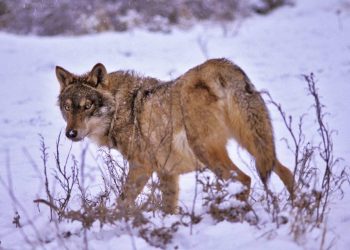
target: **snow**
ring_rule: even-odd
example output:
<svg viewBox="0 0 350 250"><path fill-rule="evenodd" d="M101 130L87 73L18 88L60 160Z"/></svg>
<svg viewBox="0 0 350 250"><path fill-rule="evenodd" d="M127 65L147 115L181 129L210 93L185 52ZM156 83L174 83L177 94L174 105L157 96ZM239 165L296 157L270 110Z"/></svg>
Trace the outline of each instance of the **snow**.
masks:
<svg viewBox="0 0 350 250"><path fill-rule="evenodd" d="M48 224L44 206L37 207L32 200L45 196L40 151L40 133L45 139L52 160L58 133L64 130L65 125L56 103L59 87L54 72L54 66L59 65L75 73L82 73L90 69L98 62L104 63L109 71L120 69L132 69L143 74L166 80L172 79L208 58L227 57L242 67L258 89L267 89L275 99L282 104L287 113L295 117L310 111L310 98L305 95L306 85L301 75L315 73L322 100L326 105L330 127L337 130L334 140L335 154L343 158L345 166L349 164L350 147L350 134L348 127L350 108L350 2L345 0L299 0L294 7L284 7L267 16L253 16L247 19L227 25L217 25L201 24L187 31L174 29L170 34L152 33L140 30L123 33L108 33L75 37L52 37L18 36L0 32L0 77L1 81L0 106L0 176L4 183L0 183L0 249L32 249L26 240L37 237L51 242L36 244L39 249L82 249L84 240L78 224L67 222L60 225L60 233L69 230L77 234L65 240L59 239L55 225ZM188 227L180 227L168 249L193 249L320 249L323 231L319 229L313 230L302 244L297 244L290 234L288 225L274 226L266 212L258 209L263 214L258 226L252 226L247 223L215 222L207 216L198 225L194 225L192 235ZM87 233L89 240L89 249L154 249L125 224L118 227L106 226L101 229L97 226ZM349 186L345 186L344 199L333 199L326 222L327 232L325 246L332 245L333 249L348 249L350 242L347 231L350 225L350 199ZM278 156L288 166L293 166L293 157L281 138L289 136L277 111L270 105L275 131ZM194 192L194 173L182 176L180 200L183 205L191 208ZM231 141L228 146L230 155L239 166L245 165L242 161L250 164L250 158ZM90 180L98 190L99 172L92 159L88 164ZM19 212L24 227L20 230L11 223L16 211ZM253 177L253 187L260 185L255 172L248 168L241 167L245 172ZM270 184L278 192L283 186L273 175ZM159 224L179 220L176 216L159 219ZM306 132L315 133L315 127L312 121L307 123ZM67 139L62 139L61 146L67 150L71 144ZM78 154L84 146L75 143L72 150ZM197 202L195 210L202 211L201 202ZM97 153L96 147L90 146L89 152ZM15 197L10 196L7 187L13 190Z"/></svg>

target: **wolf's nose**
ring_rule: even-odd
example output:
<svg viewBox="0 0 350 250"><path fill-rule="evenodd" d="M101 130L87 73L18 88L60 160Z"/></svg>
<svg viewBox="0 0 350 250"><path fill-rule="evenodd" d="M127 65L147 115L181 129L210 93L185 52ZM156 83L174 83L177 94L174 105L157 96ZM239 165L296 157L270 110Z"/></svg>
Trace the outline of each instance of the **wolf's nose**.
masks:
<svg viewBox="0 0 350 250"><path fill-rule="evenodd" d="M77 130L71 129L66 132L66 136L70 139L72 139L76 138L77 134L78 134Z"/></svg>

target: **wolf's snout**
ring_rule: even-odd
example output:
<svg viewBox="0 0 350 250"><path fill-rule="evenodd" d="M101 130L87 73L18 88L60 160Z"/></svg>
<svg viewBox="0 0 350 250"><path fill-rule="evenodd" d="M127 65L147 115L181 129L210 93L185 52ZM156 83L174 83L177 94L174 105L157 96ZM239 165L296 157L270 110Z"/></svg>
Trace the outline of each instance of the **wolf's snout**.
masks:
<svg viewBox="0 0 350 250"><path fill-rule="evenodd" d="M70 139L76 139L76 138L78 134L77 130L71 129L66 132L66 136Z"/></svg>

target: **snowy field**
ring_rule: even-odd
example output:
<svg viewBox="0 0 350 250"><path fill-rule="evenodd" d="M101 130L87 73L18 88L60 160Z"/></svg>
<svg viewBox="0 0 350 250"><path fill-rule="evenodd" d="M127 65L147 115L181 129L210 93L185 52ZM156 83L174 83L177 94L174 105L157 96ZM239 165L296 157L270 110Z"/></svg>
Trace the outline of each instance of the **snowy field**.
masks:
<svg viewBox="0 0 350 250"><path fill-rule="evenodd" d="M82 73L89 70L98 62L103 62L109 71L132 69L143 74L166 80L172 79L209 58L226 57L242 67L259 90L266 89L283 107L286 112L294 117L310 112L311 98L306 96L306 83L301 75L314 73L322 100L330 114L327 118L331 127L338 131L334 136L334 148L336 156L344 158L342 165L348 165L350 158L350 134L348 127L350 108L350 0L299 0L294 7L285 7L267 16L256 16L231 24L217 26L202 24L190 30L175 30L167 35L137 30L125 33L108 33L78 37L24 37L0 33L0 174L2 182L0 186L0 249L84 249L83 234L73 231L78 227L76 223L64 222L59 228L48 223L48 210L43 204L39 207L32 201L39 197L45 197L39 146L41 134L45 139L51 162L58 133L64 130L65 124L56 104L59 86L54 73L55 66L59 65L75 73ZM303 242L296 243L290 234L289 224L276 227L265 214L258 226L243 223L215 222L208 217L194 227L191 235L189 228L183 227L176 232L172 243L168 245L168 249L214 249L218 250L235 249L321 249L321 245L332 249L347 250L350 245L350 189L346 184L344 199L333 198L326 222L327 233L323 244L323 229L316 229L309 233ZM111 226L95 227L87 233L89 249L154 249L146 241L130 231L126 232ZM293 166L293 156L281 139L289 136L276 109L270 105L279 159L288 166ZM181 202L190 208L194 193L194 173L181 177ZM279 191L283 188L279 180L273 175L270 184L273 190ZM12 222L17 210L21 218L22 229L17 229ZM69 229L74 235L63 241L57 234ZM90 176L98 175L99 171L92 160L89 164ZM237 159L237 146L230 142L228 148L232 157ZM178 220L177 216L168 216L158 221L165 224ZM317 133L312 121L306 124L307 133ZM70 148L71 142L63 138L60 145L64 148ZM78 143L73 146L73 151L79 153L83 145ZM255 172L244 170L254 178L253 182L258 183ZM38 242L34 245L28 242L39 238L49 243ZM98 150L91 144L88 150L95 154ZM243 154L246 161L251 161Z"/></svg>

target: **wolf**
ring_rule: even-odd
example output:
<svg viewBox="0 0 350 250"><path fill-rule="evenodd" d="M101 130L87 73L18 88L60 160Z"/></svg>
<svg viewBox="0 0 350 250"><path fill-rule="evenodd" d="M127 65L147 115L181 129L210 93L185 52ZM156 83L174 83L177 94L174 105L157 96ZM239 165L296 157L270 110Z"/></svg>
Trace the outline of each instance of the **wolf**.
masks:
<svg viewBox="0 0 350 250"><path fill-rule="evenodd" d="M120 200L126 202L134 202L154 171L158 174L162 196L162 210L167 213L176 213L179 191L179 175L207 167L219 177L226 180L232 177L246 186L239 198L245 200L249 197L251 178L238 168L229 157L226 147L228 140L234 138L240 146L247 150L255 160L256 169L265 187L272 171L278 175L290 193L293 194L294 177L289 169L280 163L276 156L273 130L268 110L263 99L242 69L225 58L209 60L191 69L179 77L171 81L163 81L150 77L141 76L132 71L116 71L108 74L106 68L102 63L96 64L89 73L81 75L74 74L57 65L56 74L60 86L59 106L66 123L66 136L73 141L80 141L87 137L99 145L118 150L129 161L129 170Z"/></svg>

